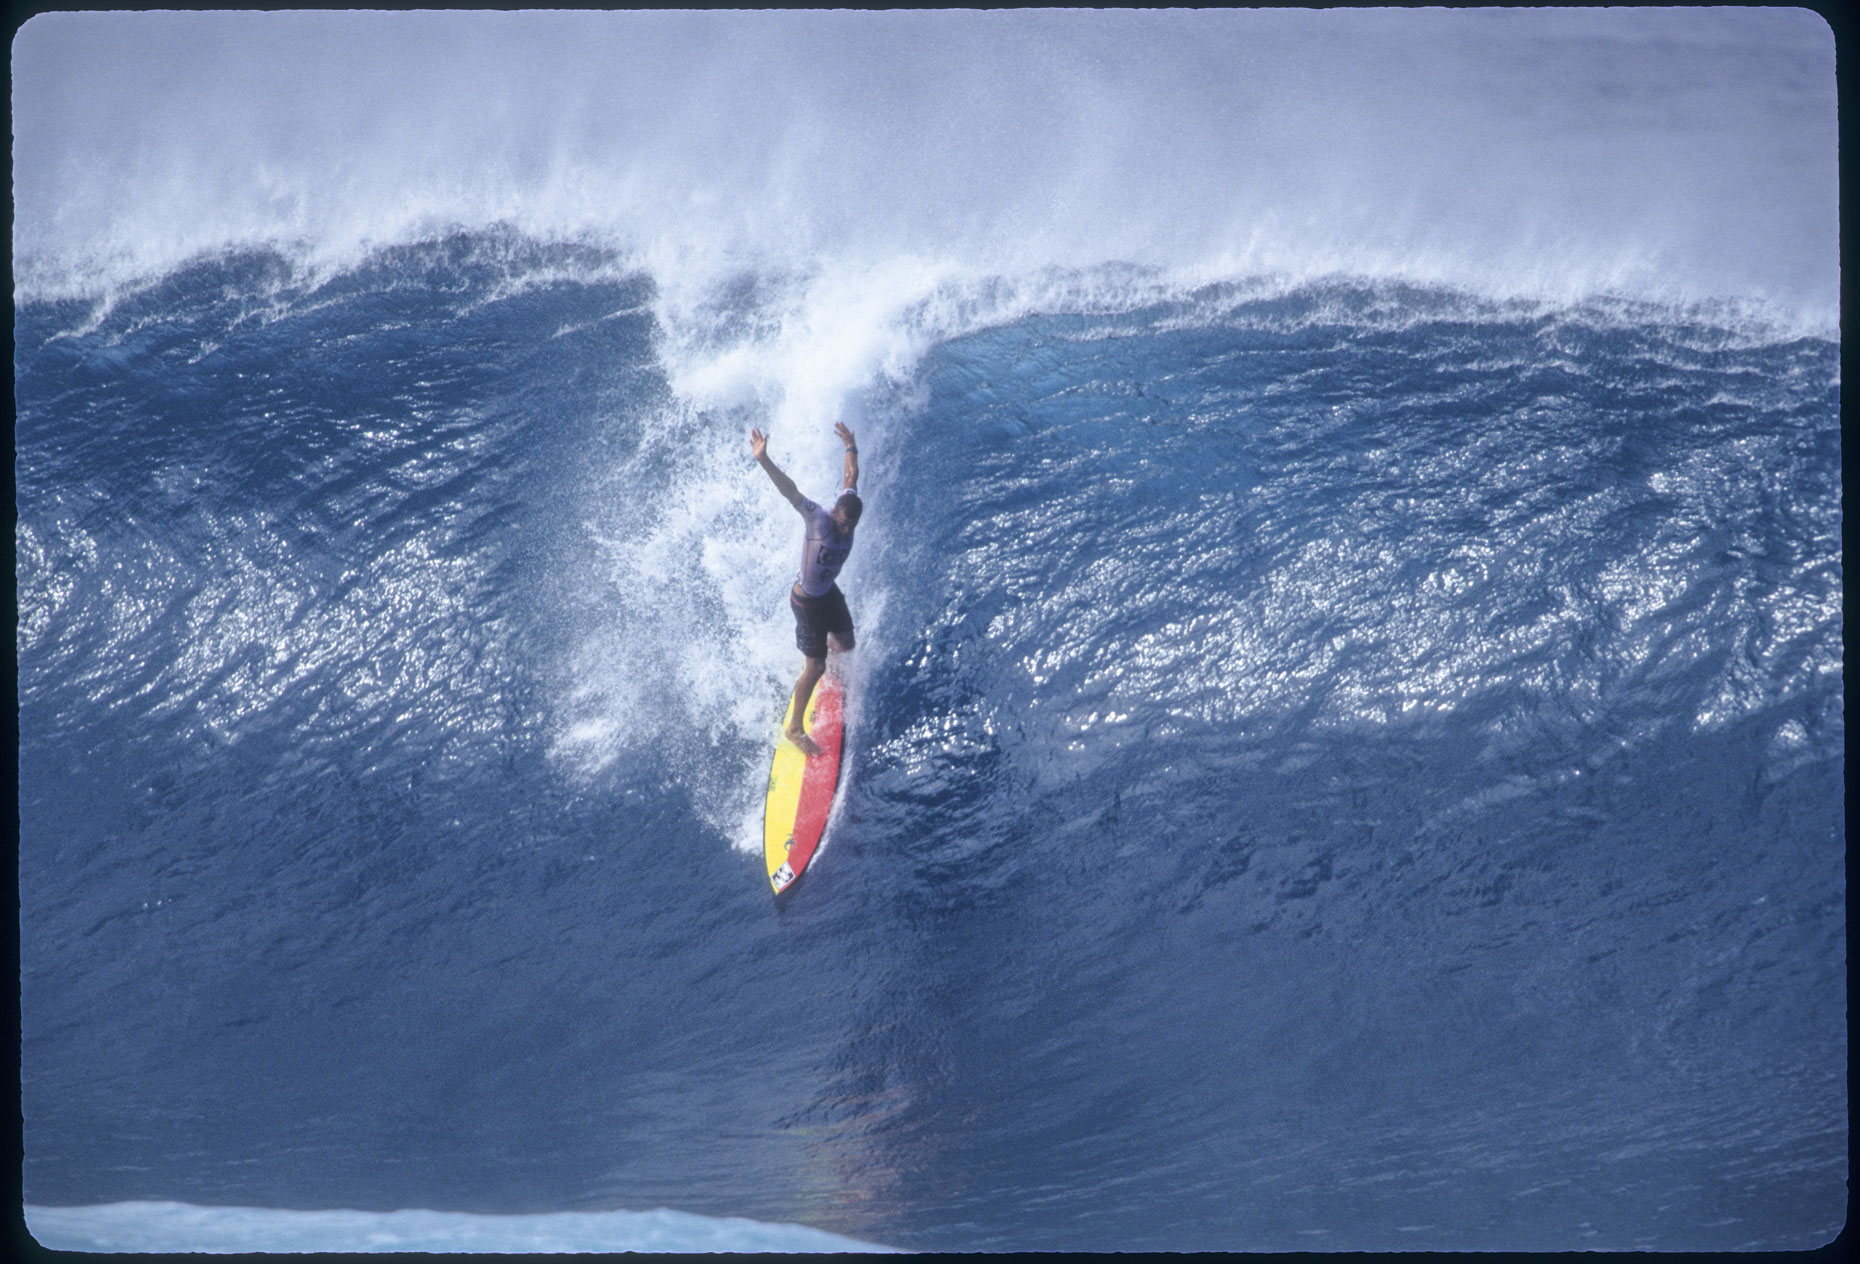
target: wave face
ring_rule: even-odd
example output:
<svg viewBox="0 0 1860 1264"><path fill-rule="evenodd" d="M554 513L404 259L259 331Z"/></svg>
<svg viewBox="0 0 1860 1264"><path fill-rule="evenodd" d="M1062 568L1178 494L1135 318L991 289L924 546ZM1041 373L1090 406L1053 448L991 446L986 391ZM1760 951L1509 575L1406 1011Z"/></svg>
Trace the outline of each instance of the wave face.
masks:
<svg viewBox="0 0 1860 1264"><path fill-rule="evenodd" d="M22 251L15 309L23 1182L35 1232L252 1233L342 1250L353 1234L481 1231L527 1250L656 1231L650 1208L691 1216L672 1250L731 1220L921 1250L1802 1249L1830 1240L1846 1216L1847 1093L1839 347L1801 296L1716 274L1703 254L1671 294L1573 255L1576 282L1476 285L1479 236L1430 279L1334 264L1122 254L1089 223L1001 233L1026 151L985 182L972 223L933 198L880 235L881 215L801 225L824 158L745 132L735 214L649 177L688 158L701 120L649 113L611 140L600 96L534 150L498 76L553 40L566 51L553 93L618 39L571 14L501 26L515 62L470 37L438 51L483 59L476 120L434 135L430 170L413 163L408 191L499 127L533 160L383 219L392 151L415 112L352 50L349 73L366 142L345 167L257 81L244 123L277 153L274 198L210 176L211 148L163 136L196 98L155 98L138 145L85 177L217 206L151 235L154 216L107 199L87 222L45 215L43 80L51 40L95 28L33 20L15 47ZM923 92L996 20L1051 86L1081 46L1168 63L1171 41L1242 29L1226 54L1288 76L1297 18L968 14L935 18L920 79L819 69L907 16L742 16L708 62L697 47L717 30L696 14L654 18L660 78L620 76L616 99L638 103L698 63L730 92L774 92L766 127L822 139L864 92ZM836 419L858 430L867 492L859 543L843 575L860 648L851 677L845 786L824 849L791 900L767 896L757 822L774 724L799 663L783 593L798 561L799 522L749 461L747 429L816 497L830 489ZM1524 42L1494 46L1526 69L1639 41L1676 59L1795 59L1797 19L1721 13L1683 39L1669 14L1529 16ZM583 153L639 152L641 195L692 207L685 226L623 206L626 232L585 232L559 198ZM100 15L210 60L204 15ZM1355 40L1369 58L1381 34L1479 59L1378 15ZM275 15L300 43L342 15ZM974 62L973 93L1030 94ZM293 183L322 160L346 200ZM1726 53L1720 20L1768 37ZM886 115L857 156L918 117Z"/></svg>
<svg viewBox="0 0 1860 1264"><path fill-rule="evenodd" d="M228 256L109 306L31 303L18 311L23 1096L27 1200L536 1213L663 1205L923 1248L1797 1245L1839 1227L1845 1150L1838 349L1623 312L1480 306L1453 294L1339 284L1272 294L1221 286L1163 301L1028 314L926 343L912 373L850 394L872 509L844 578L861 622L847 785L828 846L792 902L770 904L755 822L772 723L796 663L783 601L798 524L746 458L755 403L692 407L656 359L651 282L590 255L497 237L401 249L331 282L295 283L276 256ZM782 431L775 450L807 487L825 487L838 449L828 434Z"/></svg>

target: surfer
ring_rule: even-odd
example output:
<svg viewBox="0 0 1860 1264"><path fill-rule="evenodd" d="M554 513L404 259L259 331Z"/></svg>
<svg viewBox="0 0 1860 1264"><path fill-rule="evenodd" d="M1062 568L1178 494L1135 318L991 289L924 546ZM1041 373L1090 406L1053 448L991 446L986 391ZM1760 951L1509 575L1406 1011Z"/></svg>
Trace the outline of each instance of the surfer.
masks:
<svg viewBox="0 0 1860 1264"><path fill-rule="evenodd" d="M845 423L836 423L835 431L845 447L843 485L830 512L802 495L793 481L767 455L767 436L757 428L751 430L752 453L780 492L802 515L806 523L801 568L789 596L795 619L797 645L806 660L796 684L786 737L810 757L822 753L803 727L807 706L825 669L828 645L843 653L855 648L854 626L844 598L835 581L852 547L854 530L864 507L856 491L858 464L856 439Z"/></svg>

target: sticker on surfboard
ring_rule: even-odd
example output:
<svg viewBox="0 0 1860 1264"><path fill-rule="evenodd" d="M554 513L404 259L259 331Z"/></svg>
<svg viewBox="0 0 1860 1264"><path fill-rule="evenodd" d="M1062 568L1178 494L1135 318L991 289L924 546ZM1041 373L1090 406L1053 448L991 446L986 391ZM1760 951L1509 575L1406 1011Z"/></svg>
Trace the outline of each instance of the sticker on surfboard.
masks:
<svg viewBox="0 0 1860 1264"><path fill-rule="evenodd" d="M779 734L771 768L765 811L765 860L773 892L779 896L803 874L820 841L836 789L841 758L843 686L837 675L822 676L809 703L805 729L822 753L811 758ZM782 721L784 729L793 709L792 694Z"/></svg>

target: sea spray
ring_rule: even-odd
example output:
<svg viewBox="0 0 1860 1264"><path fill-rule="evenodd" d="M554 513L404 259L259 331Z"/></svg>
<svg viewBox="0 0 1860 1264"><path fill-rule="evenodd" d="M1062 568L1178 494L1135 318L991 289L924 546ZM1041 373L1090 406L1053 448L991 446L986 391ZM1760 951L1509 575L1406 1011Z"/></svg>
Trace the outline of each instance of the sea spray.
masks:
<svg viewBox="0 0 1860 1264"><path fill-rule="evenodd" d="M25 297L96 292L233 245L266 244L338 268L387 243L503 223L532 238L605 242L676 283L817 266L862 269L909 256L998 276L1114 261L1312 278L1339 273L1568 298L1610 291L1681 301L1735 293L1763 299L1825 330L1835 325L1837 240L1832 38L1824 23L1805 10L1344 12L39 14L14 40L16 283Z"/></svg>

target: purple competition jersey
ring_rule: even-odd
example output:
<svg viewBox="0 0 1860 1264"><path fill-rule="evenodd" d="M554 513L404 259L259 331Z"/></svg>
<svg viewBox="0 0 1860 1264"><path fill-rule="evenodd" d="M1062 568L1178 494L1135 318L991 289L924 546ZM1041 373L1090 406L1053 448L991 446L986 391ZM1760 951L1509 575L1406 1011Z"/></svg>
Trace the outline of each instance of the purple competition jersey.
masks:
<svg viewBox="0 0 1860 1264"><path fill-rule="evenodd" d="M850 551L852 540L852 533L841 534L829 511L803 497L801 509L806 525L801 567L796 581L801 590L807 597L820 597L830 591Z"/></svg>

